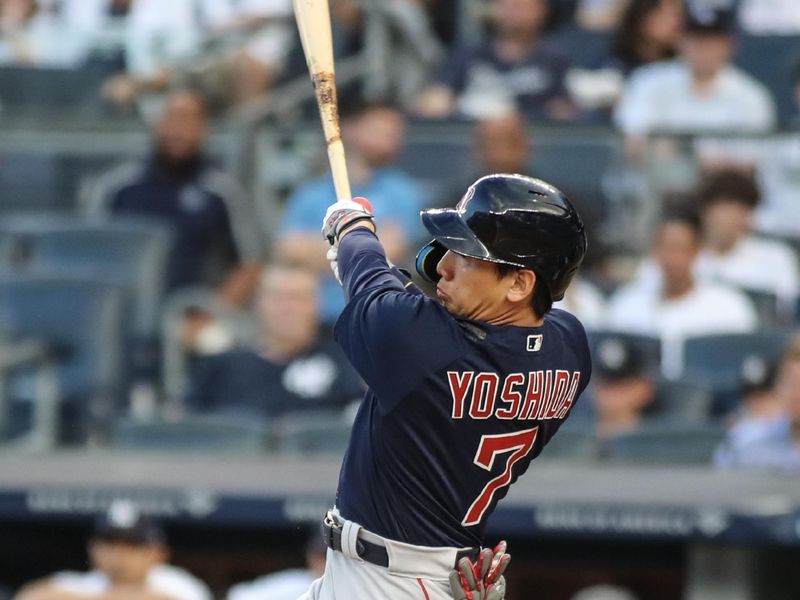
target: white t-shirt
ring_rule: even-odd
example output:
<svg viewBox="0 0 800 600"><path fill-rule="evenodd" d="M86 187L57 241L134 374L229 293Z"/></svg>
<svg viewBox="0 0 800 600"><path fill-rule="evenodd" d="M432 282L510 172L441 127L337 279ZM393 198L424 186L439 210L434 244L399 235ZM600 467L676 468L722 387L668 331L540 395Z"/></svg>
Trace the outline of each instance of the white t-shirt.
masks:
<svg viewBox="0 0 800 600"><path fill-rule="evenodd" d="M180 600L211 600L212 596L206 585L183 569L167 565L157 565L150 570L147 579L147 585L154 592ZM107 592L110 587L110 581L106 575L98 571L91 571L86 573L70 572L64 572L58 573L51 578L51 583L66 592L86 597L99 596Z"/></svg>
<svg viewBox="0 0 800 600"><path fill-rule="evenodd" d="M743 29L749 33L756 34L795 34L800 33L800 11L797 0L741 0L739 11L739 19Z"/></svg>
<svg viewBox="0 0 800 600"><path fill-rule="evenodd" d="M706 249L701 252L695 266L695 273L699 278L720 281L747 289L765 291L775 294L787 303L796 299L800 285L800 278L796 256L791 248L780 242L762 239L749 236L739 241L726 255L715 254Z"/></svg>
<svg viewBox="0 0 800 600"><path fill-rule="evenodd" d="M308 590L311 584L316 578L310 570L302 569L291 569L261 577L251 582L240 583L232 587L227 594L227 600L296 600Z"/></svg>
<svg viewBox="0 0 800 600"><path fill-rule="evenodd" d="M736 290L713 283L698 282L689 292L680 298L667 300L662 298L659 286L635 284L624 287L615 294L610 301L607 320L609 329L660 337L662 342L662 370L665 376L673 378L679 376L683 369L682 345L686 337L712 334L749 332L755 330L758 324L757 313L748 298Z"/></svg>
<svg viewBox="0 0 800 600"><path fill-rule="evenodd" d="M776 121L774 104L767 89L755 79L733 66L724 67L718 75L711 91L701 96L696 94L693 88L690 71L684 63L677 60L644 66L634 71L625 88L614 115L617 125L627 134L643 135L655 131L696 132L719 130L746 131L758 132L771 129Z"/></svg>
<svg viewBox="0 0 800 600"><path fill-rule="evenodd" d="M604 318L605 300L602 294L594 285L583 279L577 277L570 285L561 301L554 303L553 307L568 311L579 319L586 329L597 329L605 326Z"/></svg>

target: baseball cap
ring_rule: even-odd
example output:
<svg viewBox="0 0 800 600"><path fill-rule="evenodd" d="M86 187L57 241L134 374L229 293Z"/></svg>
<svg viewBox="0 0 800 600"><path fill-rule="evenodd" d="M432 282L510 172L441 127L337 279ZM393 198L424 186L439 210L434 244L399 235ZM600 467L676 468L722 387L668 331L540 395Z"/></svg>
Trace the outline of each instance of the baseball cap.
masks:
<svg viewBox="0 0 800 600"><path fill-rule="evenodd" d="M776 362L760 355L755 354L745 357L741 365L740 374L740 389L742 394L745 395L767 391L774 386L777 374L778 366Z"/></svg>
<svg viewBox="0 0 800 600"><path fill-rule="evenodd" d="M142 513L140 509L132 502L124 500L118 500L111 503L106 512L95 521L92 535L93 539L125 541L145 545L165 543L165 535L159 522L155 519Z"/></svg>
<svg viewBox="0 0 800 600"><path fill-rule="evenodd" d="M734 26L734 11L730 3L725 0L691 0L686 4L685 21L684 25L685 31L693 33L724 34L732 33Z"/></svg>
<svg viewBox="0 0 800 600"><path fill-rule="evenodd" d="M617 381L646 375L646 366L641 352L636 349L633 344L621 337L610 337L601 341L595 349L593 367L594 371L599 378L609 381Z"/></svg>

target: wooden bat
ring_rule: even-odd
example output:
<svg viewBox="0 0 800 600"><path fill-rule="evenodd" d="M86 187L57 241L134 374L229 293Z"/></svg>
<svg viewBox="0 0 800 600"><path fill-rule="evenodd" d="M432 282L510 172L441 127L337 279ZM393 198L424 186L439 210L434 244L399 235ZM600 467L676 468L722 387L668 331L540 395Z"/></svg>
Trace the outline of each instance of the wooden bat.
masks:
<svg viewBox="0 0 800 600"><path fill-rule="evenodd" d="M329 7L328 0L293 0L294 12L310 76L313 84L327 146L327 151L336 194L338 200L352 200L340 130Z"/></svg>

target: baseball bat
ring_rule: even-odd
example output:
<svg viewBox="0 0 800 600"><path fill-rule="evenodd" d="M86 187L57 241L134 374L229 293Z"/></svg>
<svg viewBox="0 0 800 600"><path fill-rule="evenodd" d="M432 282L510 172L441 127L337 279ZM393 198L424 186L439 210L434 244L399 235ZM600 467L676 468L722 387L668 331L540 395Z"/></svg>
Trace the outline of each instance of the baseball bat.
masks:
<svg viewBox="0 0 800 600"><path fill-rule="evenodd" d="M336 194L338 200L352 200L346 165L344 149L341 138L336 87L330 16L328 0L293 0L294 12L308 69L313 85L327 146L327 152Z"/></svg>

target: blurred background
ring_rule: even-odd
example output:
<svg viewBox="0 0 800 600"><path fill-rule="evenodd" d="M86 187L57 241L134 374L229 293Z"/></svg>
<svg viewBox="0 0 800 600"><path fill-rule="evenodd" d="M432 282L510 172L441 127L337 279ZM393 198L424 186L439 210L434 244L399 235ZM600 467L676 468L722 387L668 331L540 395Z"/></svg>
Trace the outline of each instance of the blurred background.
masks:
<svg viewBox="0 0 800 600"><path fill-rule="evenodd" d="M288 0L0 0L0 598L119 598L119 585L129 598L294 599L320 568L317 522L333 501L339 464L363 385L332 341L332 326L343 305L342 291L330 275L318 226L333 195L317 112ZM454 205L474 178L489 172L523 172L556 184L575 201L590 232L586 264L560 306L578 315L588 330L595 363L592 384L556 437L490 519L488 543L507 537L514 559L509 574L509 600L797 599L800 591L800 311L798 307L800 224L800 3L792 0L331 0L343 133L354 194L372 200L382 241L392 262L409 268L426 237L417 217L421 207Z"/></svg>

